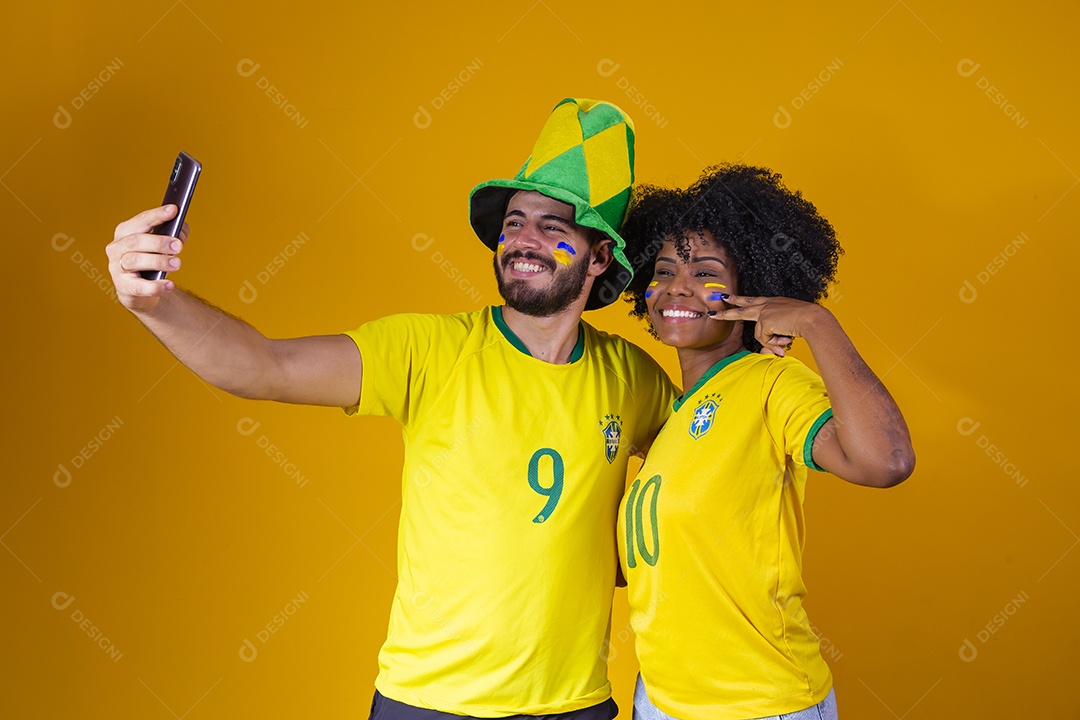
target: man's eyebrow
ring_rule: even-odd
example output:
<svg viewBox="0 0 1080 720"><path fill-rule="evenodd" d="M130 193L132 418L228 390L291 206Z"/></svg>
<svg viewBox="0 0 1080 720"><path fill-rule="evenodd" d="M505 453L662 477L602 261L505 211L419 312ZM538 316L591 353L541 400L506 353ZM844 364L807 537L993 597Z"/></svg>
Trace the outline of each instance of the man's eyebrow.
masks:
<svg viewBox="0 0 1080 720"><path fill-rule="evenodd" d="M557 221L571 228L579 227L574 221L555 214L543 214L540 219L551 221ZM516 217L527 218L526 214L523 211L516 209L506 211L504 219L508 218L512 216Z"/></svg>
<svg viewBox="0 0 1080 720"><path fill-rule="evenodd" d="M574 228L578 226L574 221L555 214L542 214L542 219L549 220L553 220L558 221L568 226Z"/></svg>

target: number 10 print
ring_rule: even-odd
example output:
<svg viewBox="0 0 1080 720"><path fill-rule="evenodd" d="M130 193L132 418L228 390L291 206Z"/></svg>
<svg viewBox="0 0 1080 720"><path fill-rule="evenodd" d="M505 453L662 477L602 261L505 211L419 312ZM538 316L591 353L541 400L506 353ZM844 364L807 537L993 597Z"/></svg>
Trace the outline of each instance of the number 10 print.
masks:
<svg viewBox="0 0 1080 720"><path fill-rule="evenodd" d="M659 556L660 548L657 520L657 502L662 480L660 475L655 475L642 485L640 479L635 479L626 501L625 510L626 558L628 568L634 568L638 565L634 546L649 566L655 566ZM647 546L643 525L643 506L650 487L654 488L651 497L649 508L649 521L651 528L652 548Z"/></svg>

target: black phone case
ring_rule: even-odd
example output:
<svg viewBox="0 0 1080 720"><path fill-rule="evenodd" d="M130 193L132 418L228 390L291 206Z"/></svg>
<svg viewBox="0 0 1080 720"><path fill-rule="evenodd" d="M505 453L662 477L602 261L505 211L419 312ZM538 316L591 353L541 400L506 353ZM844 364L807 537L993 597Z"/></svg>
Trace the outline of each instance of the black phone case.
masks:
<svg viewBox="0 0 1080 720"><path fill-rule="evenodd" d="M201 170L201 164L185 152L180 152L176 159L162 205L175 204L179 210L173 219L154 228L152 234L179 238L186 214L192 198ZM140 275L146 280L162 280L166 275L165 271L141 271Z"/></svg>

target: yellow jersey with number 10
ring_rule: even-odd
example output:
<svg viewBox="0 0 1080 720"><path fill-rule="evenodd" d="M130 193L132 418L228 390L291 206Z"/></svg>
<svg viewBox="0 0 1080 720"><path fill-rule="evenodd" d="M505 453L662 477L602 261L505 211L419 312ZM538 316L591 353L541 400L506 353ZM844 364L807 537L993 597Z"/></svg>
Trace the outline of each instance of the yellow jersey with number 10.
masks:
<svg viewBox="0 0 1080 720"><path fill-rule="evenodd" d="M376 685L382 695L415 706L464 715L490 716L568 712L605 701L610 695L603 650L608 635L617 556L613 533L629 457L660 429L676 392L663 370L642 350L620 338L602 333L582 322L571 362L559 366L535 359L502 320L500 307L456 315L398 315L371 322L348 334L360 348L364 372L358 413L392 416L402 423L405 451L398 543L398 582Z"/></svg>
<svg viewBox="0 0 1080 720"><path fill-rule="evenodd" d="M682 720L716 720L765 717L794 712L821 702L832 687L832 676L820 653L819 642L801 606L805 590L801 575L804 534L803 501L814 436L832 414L821 378L795 359L742 352L719 361L679 400L620 505L618 532L622 569L626 579L642 677L651 700L664 712Z"/></svg>

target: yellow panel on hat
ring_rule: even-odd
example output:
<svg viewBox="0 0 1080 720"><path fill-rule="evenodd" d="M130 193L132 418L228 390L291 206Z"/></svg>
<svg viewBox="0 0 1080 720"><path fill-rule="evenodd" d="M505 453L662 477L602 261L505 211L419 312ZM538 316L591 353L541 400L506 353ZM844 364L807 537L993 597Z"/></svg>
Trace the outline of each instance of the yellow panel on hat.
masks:
<svg viewBox="0 0 1080 720"><path fill-rule="evenodd" d="M579 108L576 103L566 102L556 108L549 117L535 145L525 173L526 178L538 168L573 147L582 143L582 131L577 116Z"/></svg>
<svg viewBox="0 0 1080 720"><path fill-rule="evenodd" d="M625 123L619 123L595 135L584 142L585 159L588 171L590 194L589 202L594 207L623 191L632 184L632 179L627 146L627 129Z"/></svg>

